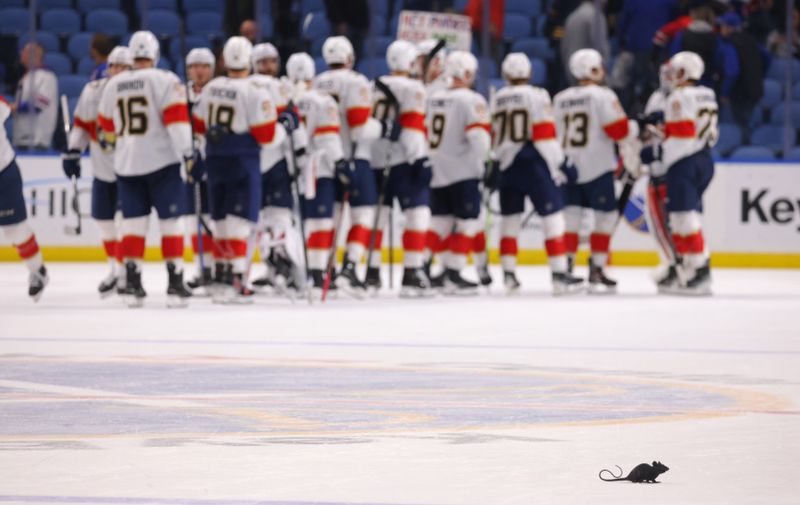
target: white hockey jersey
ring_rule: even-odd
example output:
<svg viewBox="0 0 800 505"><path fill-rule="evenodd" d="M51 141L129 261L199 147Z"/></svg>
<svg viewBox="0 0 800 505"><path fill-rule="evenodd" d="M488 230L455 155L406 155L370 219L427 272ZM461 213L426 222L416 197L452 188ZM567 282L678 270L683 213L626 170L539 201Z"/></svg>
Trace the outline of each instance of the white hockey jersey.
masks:
<svg viewBox="0 0 800 505"><path fill-rule="evenodd" d="M647 102L644 110L644 114L647 115L657 112L665 112L666 102L668 94L660 89L658 89L652 93ZM660 177L666 174L668 167L661 161L657 160L649 164L649 172L652 177Z"/></svg>
<svg viewBox="0 0 800 505"><path fill-rule="evenodd" d="M11 163L14 160L15 154L13 147L10 142L5 127L5 122L11 114L11 110L10 106L3 96L0 94L0 172L6 169Z"/></svg>
<svg viewBox="0 0 800 505"><path fill-rule="evenodd" d="M486 100L479 94L467 88L441 90L428 99L427 127L431 161L433 169L431 187L444 187L467 179L482 179L484 166L491 144L489 116Z"/></svg>
<svg viewBox="0 0 800 505"><path fill-rule="evenodd" d="M498 91L494 97L491 108L493 129L493 146L500 163L500 169L504 170L512 163L523 146L530 141L545 161L551 171L558 170L564 158L563 150L557 138L554 113L549 93L543 89L526 84L505 87Z"/></svg>
<svg viewBox="0 0 800 505"><path fill-rule="evenodd" d="M387 139L380 139L373 143L372 150L372 156L373 164L381 167L388 162L390 166L406 163L412 163L428 154L425 123L425 117L426 95L424 87L420 81L404 76L388 76L379 79L388 87L398 101L399 113L398 118L396 108L380 90L377 86L373 88L373 116L378 120L393 119L397 120L402 128L399 142L391 142Z"/></svg>
<svg viewBox="0 0 800 505"><path fill-rule="evenodd" d="M183 156L190 156L192 152L192 142L185 88L174 73L160 69L148 68L125 71L111 78L106 85L101 98L98 119L101 127L106 134L116 135L116 143L114 151L114 168L118 176L139 176L148 174L181 161Z"/></svg>
<svg viewBox="0 0 800 505"><path fill-rule="evenodd" d="M677 161L696 153L707 147L713 147L718 139L718 104L713 90L704 86L688 86L677 88L671 92L667 100L665 110L665 139L662 145L663 150L662 159L665 166L669 167Z"/></svg>
<svg viewBox="0 0 800 505"><path fill-rule="evenodd" d="M321 178L333 178L335 162L344 157L340 135L341 128L338 105L332 97L314 90L308 90L297 100L297 107L302 121L309 136L308 149L309 153L308 162L304 168L305 174L304 179L309 181Z"/></svg>
<svg viewBox="0 0 800 505"><path fill-rule="evenodd" d="M372 96L369 82L364 75L349 69L334 69L323 72L315 77L313 88L329 95L338 103L341 126L340 135L345 156L350 158L353 144L356 144L355 158L369 160L372 141L380 137L381 128L379 123L371 118Z"/></svg>
<svg viewBox="0 0 800 505"><path fill-rule="evenodd" d="M254 149L262 149L266 146L277 147L285 140L286 133L282 125L277 123L277 112L269 90L262 84L249 78L232 79L227 77L216 77L205 86L193 111L193 119L196 131L202 134L211 126L227 127L229 134L224 141L218 145L207 144L207 154L231 154L235 151Z"/></svg>
<svg viewBox="0 0 800 505"><path fill-rule="evenodd" d="M19 82L15 101L18 105L13 132L13 140L15 146L39 146L50 147L56 126L58 111L58 88L56 76L51 70L39 68L25 74Z"/></svg>
<svg viewBox="0 0 800 505"><path fill-rule="evenodd" d="M593 84L581 86L573 86L557 94L554 98L557 128L564 151L577 168L579 184L587 183L618 167L614 144L628 135L628 120L614 92L609 88Z"/></svg>
<svg viewBox="0 0 800 505"><path fill-rule="evenodd" d="M98 134L101 129L97 119L100 102L103 91L108 82L108 77L87 84L82 91L74 112L73 126L68 139L68 148L83 152L88 145L89 149L93 176L99 180L106 182L112 182L116 180L116 176L114 172L114 153L110 151L104 151L98 141Z"/></svg>

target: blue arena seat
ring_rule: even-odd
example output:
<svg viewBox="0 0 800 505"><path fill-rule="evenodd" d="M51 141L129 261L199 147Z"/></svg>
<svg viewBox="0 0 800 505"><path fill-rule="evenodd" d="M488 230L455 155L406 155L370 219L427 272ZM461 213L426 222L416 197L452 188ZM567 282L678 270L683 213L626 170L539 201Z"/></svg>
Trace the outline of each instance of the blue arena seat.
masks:
<svg viewBox="0 0 800 505"><path fill-rule="evenodd" d="M770 122L771 124L783 126L787 113L791 114L792 123L795 128L800 127L800 102L793 102L788 109L783 103L778 105L771 111Z"/></svg>
<svg viewBox="0 0 800 505"><path fill-rule="evenodd" d="M325 12L325 4L324 0L301 0L301 16L304 17L308 14L314 12Z"/></svg>
<svg viewBox="0 0 800 505"><path fill-rule="evenodd" d="M532 25L530 17L518 14L506 14L504 20L503 39L507 40L513 40L529 36L532 30Z"/></svg>
<svg viewBox="0 0 800 505"><path fill-rule="evenodd" d="M364 74L371 79L389 74L389 69L385 58L379 57L372 58L361 58L356 67L356 70Z"/></svg>
<svg viewBox="0 0 800 505"><path fill-rule="evenodd" d="M501 78L493 78L489 80L490 87L495 87L495 90L498 90L506 86L507 84L505 80Z"/></svg>
<svg viewBox="0 0 800 505"><path fill-rule="evenodd" d="M52 52L47 52L43 58L43 64L57 75L65 75L72 74L72 62L70 58L62 53Z"/></svg>
<svg viewBox="0 0 800 505"><path fill-rule="evenodd" d="M155 10L155 9L172 11L177 12L178 8L178 4L177 0L147 0L146 4L148 10ZM136 5L138 12L142 12L143 6L146 2L143 0L137 0ZM189 10L184 10L187 12L192 12ZM224 6L224 2L217 2L223 4Z"/></svg>
<svg viewBox="0 0 800 505"><path fill-rule="evenodd" d="M482 76L484 71L484 69L488 69L488 76L490 79L500 77L498 70L497 65L494 59L490 58L478 58L478 63L479 65L478 70L478 74Z"/></svg>
<svg viewBox="0 0 800 505"><path fill-rule="evenodd" d="M777 80L766 78L763 83L764 87L764 93L759 103L763 107L769 109L773 108L776 105L782 100L782 84Z"/></svg>
<svg viewBox="0 0 800 505"><path fill-rule="evenodd" d="M25 0L0 0L0 9L3 9L13 7L24 7L26 4Z"/></svg>
<svg viewBox="0 0 800 505"><path fill-rule="evenodd" d="M220 38L224 36L222 16L216 12L201 12L189 13L186 18L186 22L187 32L191 34L204 35L208 37L216 37Z"/></svg>
<svg viewBox="0 0 800 505"><path fill-rule="evenodd" d="M208 11L223 15L225 10L225 2L217 0L183 0L182 4L184 12L187 13Z"/></svg>
<svg viewBox="0 0 800 505"><path fill-rule="evenodd" d="M303 39L311 40L328 38L331 34L331 29L327 18L324 12L314 12L306 16L303 21L302 30Z"/></svg>
<svg viewBox="0 0 800 505"><path fill-rule="evenodd" d="M121 4L120 0L77 0L78 7L81 12L86 13L101 9L121 10Z"/></svg>
<svg viewBox="0 0 800 505"><path fill-rule="evenodd" d="M198 35L189 35L185 37L185 45L179 37L171 40L169 46L169 57L176 62L184 60L186 55L190 51L195 48L211 48L211 45L207 37L205 37Z"/></svg>
<svg viewBox="0 0 800 505"><path fill-rule="evenodd" d="M58 77L58 84L59 94L64 94L70 97L79 97L84 87L89 81L88 77L80 75L71 74Z"/></svg>
<svg viewBox="0 0 800 505"><path fill-rule="evenodd" d="M0 9L0 35L9 35L18 36L27 30L29 18L29 12L23 8L11 7L9 8Z"/></svg>
<svg viewBox="0 0 800 505"><path fill-rule="evenodd" d="M751 135L750 140L751 144L764 147L776 152L783 147L783 127L775 124L765 124L756 128Z"/></svg>
<svg viewBox="0 0 800 505"><path fill-rule="evenodd" d="M118 10L104 9L97 9L87 13L85 17L86 30L92 32L109 34L107 35L122 36L128 32L128 21L127 16Z"/></svg>
<svg viewBox="0 0 800 505"><path fill-rule="evenodd" d="M46 11L41 15L40 24L40 28L46 31L50 31L61 37L68 36L81 31L81 19L79 14L73 9L63 9L59 8Z"/></svg>
<svg viewBox="0 0 800 505"><path fill-rule="evenodd" d="M45 52L59 52L59 40L54 34L48 31L36 31L33 37L33 40L39 43L45 50ZM24 46L31 38L29 33L25 33L20 36L17 43L18 50L21 50Z"/></svg>
<svg viewBox="0 0 800 505"><path fill-rule="evenodd" d="M547 80L547 67L546 63L542 60L538 58L531 59L532 71L532 83L537 86L544 86Z"/></svg>
<svg viewBox="0 0 800 505"><path fill-rule="evenodd" d="M327 66L324 60L321 56L314 58L315 66L315 70L317 74L318 74L327 70Z"/></svg>
<svg viewBox="0 0 800 505"><path fill-rule="evenodd" d="M524 52L530 59L537 58L546 60L551 59L554 55L553 50L551 49L549 40L542 37L528 37L516 40L512 43L511 50L513 52Z"/></svg>
<svg viewBox="0 0 800 505"><path fill-rule="evenodd" d="M796 146L792 148L791 148L788 152L784 154L783 159L789 161L800 161L800 146Z"/></svg>
<svg viewBox="0 0 800 505"><path fill-rule="evenodd" d="M761 146L751 145L749 146L742 146L735 149L729 158L732 161L768 161L776 159L773 151L768 148Z"/></svg>
<svg viewBox="0 0 800 505"><path fill-rule="evenodd" d="M267 39L272 39L274 34L274 21L272 17L266 13L262 14L260 29L260 35L262 40Z"/></svg>
<svg viewBox="0 0 800 505"><path fill-rule="evenodd" d="M37 11L42 12L50 9L59 8L72 8L72 0L37 0L36 5ZM26 1L26 6L28 3Z"/></svg>
<svg viewBox="0 0 800 505"><path fill-rule="evenodd" d="M68 53L73 60L78 60L89 55L90 51L90 45L93 34L88 32L81 32L71 36L68 41L67 48Z"/></svg>
<svg viewBox="0 0 800 505"><path fill-rule="evenodd" d="M456 13L463 13L469 1L470 0L454 0L453 4L453 8Z"/></svg>
<svg viewBox="0 0 800 505"><path fill-rule="evenodd" d="M777 57L773 59L767 72L767 78L774 79L780 82L784 81L786 69L791 68L794 81L798 81L800 77L800 64L796 60L792 60L791 67L788 67L786 60Z"/></svg>
<svg viewBox="0 0 800 505"><path fill-rule="evenodd" d="M95 70L96 64L92 58L88 56L83 56L78 62L76 72L78 75L82 75L89 76Z"/></svg>
<svg viewBox="0 0 800 505"><path fill-rule="evenodd" d="M542 12L542 5L540 0L505 0L505 13L513 13L526 15L530 17L538 15Z"/></svg>
<svg viewBox="0 0 800 505"><path fill-rule="evenodd" d="M150 10L146 13L147 21L146 28L155 34L158 38L164 38L178 36L181 31L181 20L176 12L160 9Z"/></svg>
<svg viewBox="0 0 800 505"><path fill-rule="evenodd" d="M72 98L68 98L68 108L70 115L71 120L74 119L74 112L76 108L77 104L79 100L79 97L70 97Z"/></svg>
<svg viewBox="0 0 800 505"><path fill-rule="evenodd" d="M742 145L743 135L741 128L736 123L721 123L719 126L719 140L715 147L718 152L724 156L728 156L734 149Z"/></svg>
<svg viewBox="0 0 800 505"><path fill-rule="evenodd" d="M168 57L166 57L162 55L159 59L157 64L157 68L161 68L160 69L172 71L173 67L171 62Z"/></svg>

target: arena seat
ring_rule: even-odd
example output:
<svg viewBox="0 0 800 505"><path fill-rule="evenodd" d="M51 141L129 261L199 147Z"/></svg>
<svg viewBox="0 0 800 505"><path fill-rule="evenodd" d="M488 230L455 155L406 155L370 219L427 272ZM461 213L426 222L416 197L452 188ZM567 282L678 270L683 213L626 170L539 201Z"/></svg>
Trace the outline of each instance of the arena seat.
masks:
<svg viewBox="0 0 800 505"><path fill-rule="evenodd" d="M532 29L532 25L530 17L517 14L506 14L504 20L503 39L509 41L530 36Z"/></svg>
<svg viewBox="0 0 800 505"><path fill-rule="evenodd" d="M761 146L750 145L748 146L742 146L735 149L729 158L732 161L768 161L776 159L774 152L768 148Z"/></svg>
<svg viewBox="0 0 800 505"><path fill-rule="evenodd" d="M147 19L146 28L155 34L159 38L165 38L179 36L181 31L181 19L176 12L160 9L148 10L146 14Z"/></svg>
<svg viewBox="0 0 800 505"><path fill-rule="evenodd" d="M121 36L128 32L128 21L127 16L118 10L106 9L93 10L87 13L85 19L86 30L90 32L103 33L110 35Z"/></svg>
<svg viewBox="0 0 800 505"><path fill-rule="evenodd" d="M83 56L78 62L76 73L79 75L84 75L88 76L93 72L96 67L96 64L93 59L89 56Z"/></svg>
<svg viewBox="0 0 800 505"><path fill-rule="evenodd" d="M27 30L29 16L29 12L23 8L11 7L9 8L0 9L0 35L7 35L18 36Z"/></svg>
<svg viewBox="0 0 800 505"><path fill-rule="evenodd" d="M121 9L121 4L120 0L77 0L78 8L82 13L87 13L102 9L119 10Z"/></svg>
<svg viewBox="0 0 800 505"><path fill-rule="evenodd" d="M526 54L530 59L537 58L548 60L554 57L554 54L548 39L541 37L526 37L513 41L511 48L511 52L521 52Z"/></svg>
<svg viewBox="0 0 800 505"><path fill-rule="evenodd" d="M182 4L183 6L183 11L188 14L194 12L201 12L205 11L214 12L220 15L223 15L225 10L225 3L218 0L183 0Z"/></svg>
<svg viewBox="0 0 800 505"><path fill-rule="evenodd" d="M67 56L61 53L53 52L47 52L43 58L43 64L57 75L67 75L72 73L72 60Z"/></svg>
<svg viewBox="0 0 800 505"><path fill-rule="evenodd" d="M81 31L81 16L73 9L56 8L45 11L41 16L40 21L40 29L52 32L61 37L66 37Z"/></svg>
<svg viewBox="0 0 800 505"><path fill-rule="evenodd" d="M743 134L741 128L736 123L721 123L719 126L719 139L715 147L715 148L722 156L727 156L737 147L741 146L743 139Z"/></svg>
<svg viewBox="0 0 800 505"><path fill-rule="evenodd" d="M220 38L224 37L223 24L222 16L217 13L205 11L206 12L199 12L189 13L186 17L186 27L188 33L198 35L204 35L208 37L216 37Z"/></svg>
<svg viewBox="0 0 800 505"><path fill-rule="evenodd" d="M89 81L88 77L74 74L58 76L58 86L59 94L67 95L67 97L79 97L84 87Z"/></svg>
<svg viewBox="0 0 800 505"><path fill-rule="evenodd" d="M37 42L44 48L45 52L60 52L60 44L58 38L50 31L39 31L35 32L33 39ZM29 33L23 33L18 40L17 47L20 51L31 38Z"/></svg>
<svg viewBox="0 0 800 505"><path fill-rule="evenodd" d="M88 56L90 51L90 45L93 34L89 32L79 32L70 37L67 44L67 51L71 58L75 61Z"/></svg>

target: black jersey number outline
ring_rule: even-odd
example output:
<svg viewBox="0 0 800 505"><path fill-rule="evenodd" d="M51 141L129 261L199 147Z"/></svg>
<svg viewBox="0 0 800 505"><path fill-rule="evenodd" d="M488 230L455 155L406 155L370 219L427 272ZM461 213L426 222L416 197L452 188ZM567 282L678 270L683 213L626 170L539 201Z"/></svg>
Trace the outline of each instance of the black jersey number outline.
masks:
<svg viewBox="0 0 800 505"><path fill-rule="evenodd" d="M585 147L588 142L588 136L589 118L587 113L583 112L576 112L576 113L564 115L565 132L563 140L563 148L573 147L578 148ZM570 133L570 125L575 125L575 131Z"/></svg>

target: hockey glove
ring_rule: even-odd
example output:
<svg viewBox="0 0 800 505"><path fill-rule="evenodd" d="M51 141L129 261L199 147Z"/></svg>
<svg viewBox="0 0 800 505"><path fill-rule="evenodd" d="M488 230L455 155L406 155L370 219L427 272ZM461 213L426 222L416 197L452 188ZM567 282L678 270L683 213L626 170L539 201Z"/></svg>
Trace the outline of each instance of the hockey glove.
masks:
<svg viewBox="0 0 800 505"><path fill-rule="evenodd" d="M566 177L566 181L561 181L569 184L575 184L578 178L578 174L577 169L568 157L566 157L562 163L559 168L560 172Z"/></svg>
<svg viewBox="0 0 800 505"><path fill-rule="evenodd" d="M352 182L353 172L350 165L349 161L343 158L335 163L334 172L335 176L343 187L343 189L349 188Z"/></svg>
<svg viewBox="0 0 800 505"><path fill-rule="evenodd" d="M485 170L483 180L484 185L490 192L499 189L501 178L500 169L498 160L490 160L485 165Z"/></svg>
<svg viewBox="0 0 800 505"><path fill-rule="evenodd" d="M62 167L67 178L80 178L81 172L80 162L81 152L76 149L71 149L62 154Z"/></svg>
<svg viewBox="0 0 800 505"><path fill-rule="evenodd" d="M293 131L298 128L299 122L299 118L296 112L290 108L286 108L278 117L278 122L282 124L287 133L291 133Z"/></svg>
<svg viewBox="0 0 800 505"><path fill-rule="evenodd" d="M411 166L412 172L412 177L416 182L422 186L428 186L432 178L432 167L428 156L417 159Z"/></svg>
<svg viewBox="0 0 800 505"><path fill-rule="evenodd" d="M398 141L401 133L402 129L399 123L392 119L388 119L381 121L381 138L387 139L392 142Z"/></svg>
<svg viewBox="0 0 800 505"><path fill-rule="evenodd" d="M204 165L198 158L196 151L194 151L190 154L184 155L183 160L186 168L187 180L190 182L200 181L202 176Z"/></svg>
<svg viewBox="0 0 800 505"><path fill-rule="evenodd" d="M654 144L656 145L645 146L640 152L640 159L643 164L650 164L655 161L658 161L662 159L662 149L660 144Z"/></svg>

